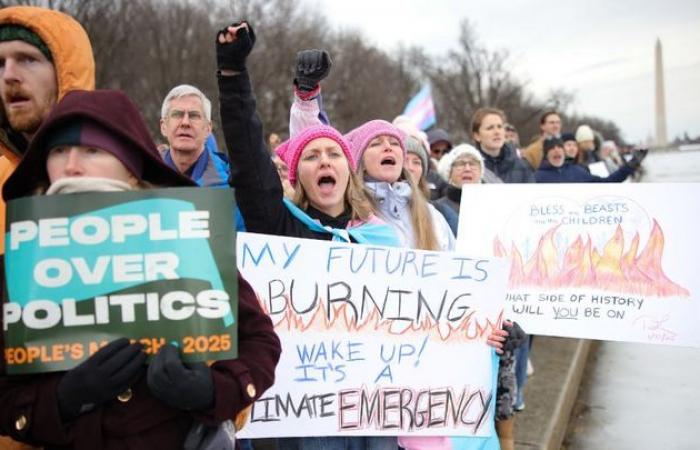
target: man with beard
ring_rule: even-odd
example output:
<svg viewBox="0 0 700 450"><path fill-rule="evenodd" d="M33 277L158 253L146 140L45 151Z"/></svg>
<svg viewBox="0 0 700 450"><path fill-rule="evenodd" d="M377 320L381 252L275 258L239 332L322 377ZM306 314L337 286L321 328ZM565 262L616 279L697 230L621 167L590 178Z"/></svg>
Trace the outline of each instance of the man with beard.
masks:
<svg viewBox="0 0 700 450"><path fill-rule="evenodd" d="M17 6L0 9L0 96L4 112L0 119L0 190L25 153L29 141L47 116L55 103L69 91L78 89L93 90L95 83L95 70L91 44L85 31L75 19L61 12L37 7ZM0 229L5 230L5 205L0 198ZM0 254L4 255L4 242L0 239Z"/></svg>
<svg viewBox="0 0 700 450"><path fill-rule="evenodd" d="M560 115L556 111L550 110L542 114L540 118L540 135L534 139L532 143L521 151L522 158L528 162L534 171L538 170L544 157L543 143L546 138L553 137L558 138L561 134L562 123Z"/></svg>
<svg viewBox="0 0 700 450"><path fill-rule="evenodd" d="M15 6L0 9L0 99L2 106L0 113L0 189L18 165L26 150L29 142L49 113L55 103L69 91L79 89L94 90L95 78L94 59L90 42L86 32L76 20L61 12L37 7ZM0 435L0 450L29 448ZM0 292L4 292L4 240L0 239ZM5 205L0 197L0 231L5 229ZM14 426L18 431L30 424L17 418ZM4 362L0 367L0 371L4 371Z"/></svg>

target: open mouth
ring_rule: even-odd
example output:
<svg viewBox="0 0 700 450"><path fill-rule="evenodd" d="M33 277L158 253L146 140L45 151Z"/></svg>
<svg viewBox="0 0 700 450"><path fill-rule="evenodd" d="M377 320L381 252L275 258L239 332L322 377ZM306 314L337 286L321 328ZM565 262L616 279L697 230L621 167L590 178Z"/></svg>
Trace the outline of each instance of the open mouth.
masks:
<svg viewBox="0 0 700 450"><path fill-rule="evenodd" d="M30 99L29 97L24 95L18 94L11 94L7 96L7 104L12 105L17 104L21 104L29 101Z"/></svg>
<svg viewBox="0 0 700 450"><path fill-rule="evenodd" d="M396 165L396 161L395 157L391 156L386 156L380 161L380 165L385 165L394 166Z"/></svg>
<svg viewBox="0 0 700 450"><path fill-rule="evenodd" d="M325 185L335 186L336 182L335 178L331 176L324 176L320 177L317 183L320 187L324 186Z"/></svg>
<svg viewBox="0 0 700 450"><path fill-rule="evenodd" d="M318 179L317 183L322 193L327 193L333 190L336 184L336 179L332 176L323 176Z"/></svg>

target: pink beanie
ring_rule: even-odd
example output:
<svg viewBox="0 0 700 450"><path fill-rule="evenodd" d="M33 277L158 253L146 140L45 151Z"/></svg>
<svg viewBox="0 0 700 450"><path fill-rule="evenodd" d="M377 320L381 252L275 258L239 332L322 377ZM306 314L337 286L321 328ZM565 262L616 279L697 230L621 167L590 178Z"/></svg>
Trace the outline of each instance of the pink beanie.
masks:
<svg viewBox="0 0 700 450"><path fill-rule="evenodd" d="M350 150L348 143L341 133L331 126L323 125L315 125L305 129L297 135L291 138L284 144L280 145L276 151L278 155L289 166L289 180L292 185L296 185L298 164L302 152L307 145L312 141L319 138L328 138L334 141L338 144L345 155L352 171L356 171L356 163Z"/></svg>
<svg viewBox="0 0 700 450"><path fill-rule="evenodd" d="M285 155L289 145L290 140L286 140L283 142L274 149L274 153L281 159L286 162Z"/></svg>
<svg viewBox="0 0 700 450"><path fill-rule="evenodd" d="M388 122L383 120L372 120L352 130L346 134L346 138L350 144L351 151L353 156L356 161L360 161L363 153L373 139L379 136L386 135L397 138L403 151L404 157L406 156L405 139L405 133L395 126Z"/></svg>

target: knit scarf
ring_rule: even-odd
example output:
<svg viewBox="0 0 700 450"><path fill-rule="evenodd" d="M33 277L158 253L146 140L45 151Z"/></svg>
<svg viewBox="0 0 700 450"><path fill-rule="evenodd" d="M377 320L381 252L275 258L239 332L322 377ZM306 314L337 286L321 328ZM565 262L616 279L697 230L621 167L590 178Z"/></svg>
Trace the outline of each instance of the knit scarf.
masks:
<svg viewBox="0 0 700 450"><path fill-rule="evenodd" d="M120 192L133 190L132 186L125 182L109 178L95 177L66 177L58 180L50 185L49 189L47 190L46 195L79 193L88 192Z"/></svg>

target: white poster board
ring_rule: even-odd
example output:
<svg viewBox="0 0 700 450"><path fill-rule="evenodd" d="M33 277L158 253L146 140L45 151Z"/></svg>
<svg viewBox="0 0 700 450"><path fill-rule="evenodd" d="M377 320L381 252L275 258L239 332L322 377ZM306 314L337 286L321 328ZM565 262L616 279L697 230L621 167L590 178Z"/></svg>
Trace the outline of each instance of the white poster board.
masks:
<svg viewBox="0 0 700 450"><path fill-rule="evenodd" d="M700 184L688 183L660 184L599 184L466 185L463 190L457 248L462 252L505 256L511 260L509 288L506 300L506 318L517 320L527 332L534 334L700 347L700 279L697 260L700 253L700 233L696 230L700 215Z"/></svg>
<svg viewBox="0 0 700 450"><path fill-rule="evenodd" d="M349 244L246 233L239 233L237 240L237 265L243 277L249 281L259 297L262 307L270 316L282 343L282 353L274 385L253 406L249 422L239 435L243 437L272 437L350 435L429 435L485 436L491 433L495 401L493 351L484 341L494 327L500 327L507 277L507 262L501 258L473 258L458 254Z"/></svg>

